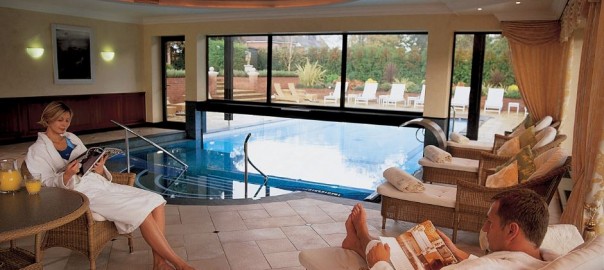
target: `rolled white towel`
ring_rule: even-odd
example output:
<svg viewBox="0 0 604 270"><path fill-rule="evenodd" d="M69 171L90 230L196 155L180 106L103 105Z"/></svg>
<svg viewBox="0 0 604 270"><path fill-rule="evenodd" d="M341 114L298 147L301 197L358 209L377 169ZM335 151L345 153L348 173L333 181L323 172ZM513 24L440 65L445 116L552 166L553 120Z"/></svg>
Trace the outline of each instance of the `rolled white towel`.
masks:
<svg viewBox="0 0 604 270"><path fill-rule="evenodd" d="M425 147L424 152L424 156L430 160L436 163L449 163L453 160L451 154L433 145L429 145Z"/></svg>
<svg viewBox="0 0 604 270"><path fill-rule="evenodd" d="M452 132L450 136L451 141L462 144L467 144L470 142L469 138L468 138L465 136L455 132Z"/></svg>
<svg viewBox="0 0 604 270"><path fill-rule="evenodd" d="M397 189L403 192L424 192L425 188L422 182L413 176L406 172L396 167L391 167L386 169L383 173L384 178Z"/></svg>

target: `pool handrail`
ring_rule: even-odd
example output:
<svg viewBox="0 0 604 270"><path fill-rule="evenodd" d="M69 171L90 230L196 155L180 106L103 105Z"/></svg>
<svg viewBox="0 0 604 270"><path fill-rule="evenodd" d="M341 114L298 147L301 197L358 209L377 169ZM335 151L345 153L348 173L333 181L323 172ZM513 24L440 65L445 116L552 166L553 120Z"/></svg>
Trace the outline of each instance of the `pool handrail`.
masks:
<svg viewBox="0 0 604 270"><path fill-rule="evenodd" d="M131 133L136 136L160 150L175 160L179 163L184 166L184 168L183 172L187 170L188 169L188 165L184 162L165 149L154 142L139 134L124 125L117 122L113 120L110 120L111 122L124 129L126 133L125 134L126 159L127 163L127 171L129 174L130 170L130 159L129 138L128 133Z"/></svg>
<svg viewBox="0 0 604 270"><path fill-rule="evenodd" d="M247 143L251 136L251 132L250 134L249 132L245 139L244 144L244 158L245 162L244 167L244 191L245 197L247 200L248 180L248 170L247 163L249 162L251 166L259 172L264 178L264 184L260 185L258 189L255 193L253 197L254 198L257 196L263 186L267 186L268 180L268 176L258 169L249 158L248 153Z"/></svg>

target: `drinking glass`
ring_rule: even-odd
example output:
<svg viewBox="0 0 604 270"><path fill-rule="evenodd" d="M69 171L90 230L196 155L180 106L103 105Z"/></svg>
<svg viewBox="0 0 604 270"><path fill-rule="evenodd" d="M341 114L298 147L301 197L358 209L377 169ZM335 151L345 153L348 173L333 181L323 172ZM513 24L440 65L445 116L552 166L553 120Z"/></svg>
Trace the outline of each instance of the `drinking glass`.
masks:
<svg viewBox="0 0 604 270"><path fill-rule="evenodd" d="M25 186L27 191L30 195L34 195L40 192L42 184L41 183L41 175L38 173L32 173L28 175L24 175L25 181Z"/></svg>

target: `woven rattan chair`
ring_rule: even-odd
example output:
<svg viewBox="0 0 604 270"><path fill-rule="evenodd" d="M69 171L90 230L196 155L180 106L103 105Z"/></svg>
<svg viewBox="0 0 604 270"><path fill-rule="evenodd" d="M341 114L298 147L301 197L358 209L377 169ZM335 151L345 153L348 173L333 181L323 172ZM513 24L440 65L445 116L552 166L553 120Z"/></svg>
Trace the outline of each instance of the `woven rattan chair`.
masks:
<svg viewBox="0 0 604 270"><path fill-rule="evenodd" d="M113 239L120 235L117 230L114 223L110 221L94 221L90 208L86 213L79 218L63 226L51 230L46 233L42 245L42 249L46 249L52 247L62 247L77 251L87 256L90 262L90 269L96 269L96 259L106 244ZM133 186L135 179L135 174L131 173L118 173L112 172L113 183L128 185ZM129 252L133 253L133 239L131 234L123 234L128 238Z"/></svg>
<svg viewBox="0 0 604 270"><path fill-rule="evenodd" d="M511 189L526 188L534 190L544 198L548 204L551 200L561 179L568 171L570 167L570 158L567 159L564 165L553 170L544 176L507 188L488 188L482 184L465 181L458 182L456 187L431 184L425 184L426 191L437 189L430 196L445 197L449 194L454 194L448 206L437 205L432 201L421 203L411 198L418 198L418 193L410 193L396 192L397 197L385 195L385 190L394 189L388 182L378 186L378 191L381 195L382 230L385 228L386 219L399 220L416 223L430 220L437 226L445 227L453 229L452 241L456 241L457 231L462 230L477 232L481 230L487 212L492 202L491 198L497 193Z"/></svg>
<svg viewBox="0 0 604 270"><path fill-rule="evenodd" d="M572 158L568 157L564 165L551 171L542 177L531 180L511 187L503 188L489 188L484 185L466 182L461 182L457 184L457 188L455 210L455 215L453 227L453 238L455 239L458 230L463 230L476 232L480 232L494 195L501 192L513 189L526 188L533 190L542 196L548 205L550 203L563 176L569 171Z"/></svg>

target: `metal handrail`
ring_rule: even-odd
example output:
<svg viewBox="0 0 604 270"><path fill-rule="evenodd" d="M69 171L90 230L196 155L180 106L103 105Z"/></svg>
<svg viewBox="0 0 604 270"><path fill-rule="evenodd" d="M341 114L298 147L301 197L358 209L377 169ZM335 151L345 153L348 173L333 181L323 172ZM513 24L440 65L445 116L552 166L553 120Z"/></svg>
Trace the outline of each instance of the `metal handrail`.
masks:
<svg viewBox="0 0 604 270"><path fill-rule="evenodd" d="M264 184L260 185L258 189L255 193L253 197L254 198L256 197L262 188L262 186L267 186L268 180L268 176L258 169L249 158L248 154L248 150L247 143L251 136L251 133L248 133L244 142L244 162L245 160L244 169L244 181L245 185L244 190L246 200L248 197L248 165L247 167L248 162L255 169L264 177Z"/></svg>
<svg viewBox="0 0 604 270"><path fill-rule="evenodd" d="M184 166L184 170L181 174L188 169L188 165L184 162L165 149L154 142L139 134L124 125L117 122L113 120L110 120L110 121L124 129L126 131L125 136L126 155L127 165L127 171L129 174L130 170L130 159L129 138L128 133L131 133L145 141L169 156L175 160L179 163Z"/></svg>

